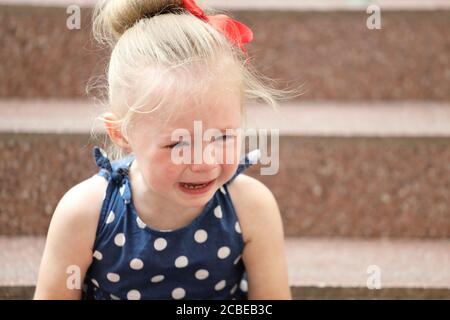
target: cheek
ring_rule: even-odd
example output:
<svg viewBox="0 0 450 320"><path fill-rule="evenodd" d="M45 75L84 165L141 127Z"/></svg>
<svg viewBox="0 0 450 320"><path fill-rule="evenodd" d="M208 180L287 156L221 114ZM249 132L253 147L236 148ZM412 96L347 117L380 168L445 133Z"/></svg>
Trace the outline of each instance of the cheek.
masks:
<svg viewBox="0 0 450 320"><path fill-rule="evenodd" d="M222 165L222 173L223 183L224 183L229 180L233 176L237 169L238 165L237 163L235 164L226 164Z"/></svg>
<svg viewBox="0 0 450 320"><path fill-rule="evenodd" d="M174 183L178 182L179 179L183 170L183 166L181 165L175 165L170 162L163 165L165 166L161 168L161 174L166 181L170 184L174 184Z"/></svg>
<svg viewBox="0 0 450 320"><path fill-rule="evenodd" d="M183 166L174 164L166 157L157 157L152 159L152 163L148 169L149 180L151 184L154 188L159 190L172 187L174 183L178 181L181 174L183 170Z"/></svg>

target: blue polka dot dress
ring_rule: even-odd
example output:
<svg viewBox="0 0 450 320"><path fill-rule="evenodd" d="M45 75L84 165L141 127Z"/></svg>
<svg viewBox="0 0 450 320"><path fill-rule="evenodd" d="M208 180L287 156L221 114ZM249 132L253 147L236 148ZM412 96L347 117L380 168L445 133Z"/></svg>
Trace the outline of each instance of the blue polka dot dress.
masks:
<svg viewBox="0 0 450 320"><path fill-rule="evenodd" d="M100 148L94 147L95 160L100 169L97 174L109 181L101 211L93 251L93 260L87 271L82 290L82 299L243 299L247 299L247 280L242 255L244 244L240 226L228 190L228 185L234 178L257 160L259 153L258 149L244 156L232 178L219 189L208 202L201 213L187 226L174 230L156 230L146 225L139 217L133 204L128 172L131 164L134 159L133 155L111 162Z"/></svg>

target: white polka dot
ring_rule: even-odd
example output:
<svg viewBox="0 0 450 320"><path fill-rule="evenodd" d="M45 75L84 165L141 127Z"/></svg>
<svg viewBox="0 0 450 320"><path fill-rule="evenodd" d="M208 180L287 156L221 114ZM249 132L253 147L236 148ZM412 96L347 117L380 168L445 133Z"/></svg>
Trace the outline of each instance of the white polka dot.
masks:
<svg viewBox="0 0 450 320"><path fill-rule="evenodd" d="M214 209L214 214L217 218L221 219L219 218L222 218L223 214L222 216L222 211L220 205L218 206Z"/></svg>
<svg viewBox="0 0 450 320"><path fill-rule="evenodd" d="M247 292L248 288L248 284L246 280L244 279L242 279L240 283L240 288L243 292Z"/></svg>
<svg viewBox="0 0 450 320"><path fill-rule="evenodd" d="M107 279L112 282L119 282L120 280L120 276L118 274L114 273L108 273L107 275Z"/></svg>
<svg viewBox="0 0 450 320"><path fill-rule="evenodd" d="M118 246L123 246L125 243L125 237L123 233L120 233L116 235L114 239L114 243Z"/></svg>
<svg viewBox="0 0 450 320"><path fill-rule="evenodd" d="M100 287L98 281L94 279L91 279L91 281L96 287Z"/></svg>
<svg viewBox="0 0 450 320"><path fill-rule="evenodd" d="M151 278L151 280L152 283L157 283L163 281L165 277L163 276L165 275L157 275Z"/></svg>
<svg viewBox="0 0 450 320"><path fill-rule="evenodd" d="M139 228L144 229L146 226L146 224L138 217L137 216L136 221L137 223Z"/></svg>
<svg viewBox="0 0 450 320"><path fill-rule="evenodd" d="M98 260L102 260L103 257L101 252L100 252L96 250L93 254L93 257L97 259Z"/></svg>
<svg viewBox="0 0 450 320"><path fill-rule="evenodd" d="M230 248L226 246L222 247L218 250L218 256L220 259L224 259L228 257L230 254Z"/></svg>
<svg viewBox="0 0 450 320"><path fill-rule="evenodd" d="M185 297L185 290L182 288L177 288L172 291L172 296L173 298L179 300L177 299L181 299Z"/></svg>
<svg viewBox="0 0 450 320"><path fill-rule="evenodd" d="M142 260L137 258L135 258L130 261L130 267L135 270L139 270L143 268L144 264Z"/></svg>
<svg viewBox="0 0 450 320"><path fill-rule="evenodd" d="M188 264L188 258L185 256L182 256L178 257L175 261L175 266L178 268L183 268L187 266Z"/></svg>
<svg viewBox="0 0 450 320"><path fill-rule="evenodd" d="M163 238L157 238L154 243L154 248L159 251L161 251L165 249L167 245L167 241Z"/></svg>
<svg viewBox="0 0 450 320"><path fill-rule="evenodd" d="M237 265L237 264L241 258L242 256L243 255L239 255L234 261L233 264L236 265Z"/></svg>
<svg viewBox="0 0 450 320"><path fill-rule="evenodd" d="M120 195L123 196L124 194L125 188L125 184L123 184L120 189L119 192L120 190Z"/></svg>
<svg viewBox="0 0 450 320"><path fill-rule="evenodd" d="M225 285L226 287L226 281L224 280L219 281L214 287L216 291L218 291L224 289Z"/></svg>
<svg viewBox="0 0 450 320"><path fill-rule="evenodd" d="M110 294L111 299L116 300L120 300L120 298L116 296L111 294L111 296Z"/></svg>
<svg viewBox="0 0 450 320"><path fill-rule="evenodd" d="M230 293L233 294L236 292L238 286L236 283L231 290Z"/></svg>
<svg viewBox="0 0 450 320"><path fill-rule="evenodd" d="M195 276L198 280L202 280L206 279L209 275L209 272L207 270L203 269L198 269L200 270L196 271Z"/></svg>
<svg viewBox="0 0 450 320"><path fill-rule="evenodd" d="M236 222L235 227L235 229L237 233L241 233L241 230L239 222Z"/></svg>
<svg viewBox="0 0 450 320"><path fill-rule="evenodd" d="M194 235L194 238L197 243L202 243L206 241L208 236L207 232L205 230L201 229L200 229L196 231Z"/></svg>
<svg viewBox="0 0 450 320"><path fill-rule="evenodd" d="M113 211L110 211L110 212L107 218L106 223L107 224L109 224L113 222L115 218L115 215Z"/></svg>
<svg viewBox="0 0 450 320"><path fill-rule="evenodd" d="M220 190L223 194L226 194L226 192L223 186L222 187L221 185Z"/></svg>
<svg viewBox="0 0 450 320"><path fill-rule="evenodd" d="M127 295L127 299L130 300L140 300L141 296L140 292L137 290L130 290Z"/></svg>
<svg viewBox="0 0 450 320"><path fill-rule="evenodd" d="M260 160L261 154L260 150L256 149L248 153L247 156L249 160L250 163L254 164L258 163L257 162L259 158Z"/></svg>

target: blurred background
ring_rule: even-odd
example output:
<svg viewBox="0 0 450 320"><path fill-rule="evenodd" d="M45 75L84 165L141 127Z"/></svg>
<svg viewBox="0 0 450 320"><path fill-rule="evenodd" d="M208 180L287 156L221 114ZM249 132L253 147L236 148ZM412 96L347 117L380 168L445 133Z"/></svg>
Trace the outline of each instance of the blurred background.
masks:
<svg viewBox="0 0 450 320"><path fill-rule="evenodd" d="M375 1L316 0L211 0L198 3L224 10L253 29L255 38L247 47L259 71L272 78L303 85L304 95L282 104L276 114L268 106L248 105L249 128L280 128L280 168L277 175L259 176L259 165L247 172L265 183L277 198L284 223L291 289L295 299L371 298L380 299L425 298L450 299L450 0L422 1L407 0ZM92 154L92 146L98 143L90 137L93 120L101 111L93 98L100 97L100 91L85 92L88 84L94 87L107 66L109 51L96 45L91 36L91 11L95 0L0 0L0 204L0 299L32 297L48 225L59 198L73 185L95 174L97 170ZM70 29L67 23L73 11L67 9L71 5L80 6L80 28Z"/></svg>

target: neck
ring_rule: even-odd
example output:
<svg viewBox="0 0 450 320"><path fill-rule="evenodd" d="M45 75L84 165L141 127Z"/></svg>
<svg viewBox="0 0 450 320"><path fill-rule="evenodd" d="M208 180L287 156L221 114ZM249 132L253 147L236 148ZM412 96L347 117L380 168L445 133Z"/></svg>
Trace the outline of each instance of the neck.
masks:
<svg viewBox="0 0 450 320"><path fill-rule="evenodd" d="M194 207L188 207L182 206L156 193L147 186L139 170L135 159L130 166L129 175L132 192L132 200L134 205L141 220L152 228L159 229L176 229L188 224L193 219L202 211L202 208Z"/></svg>

